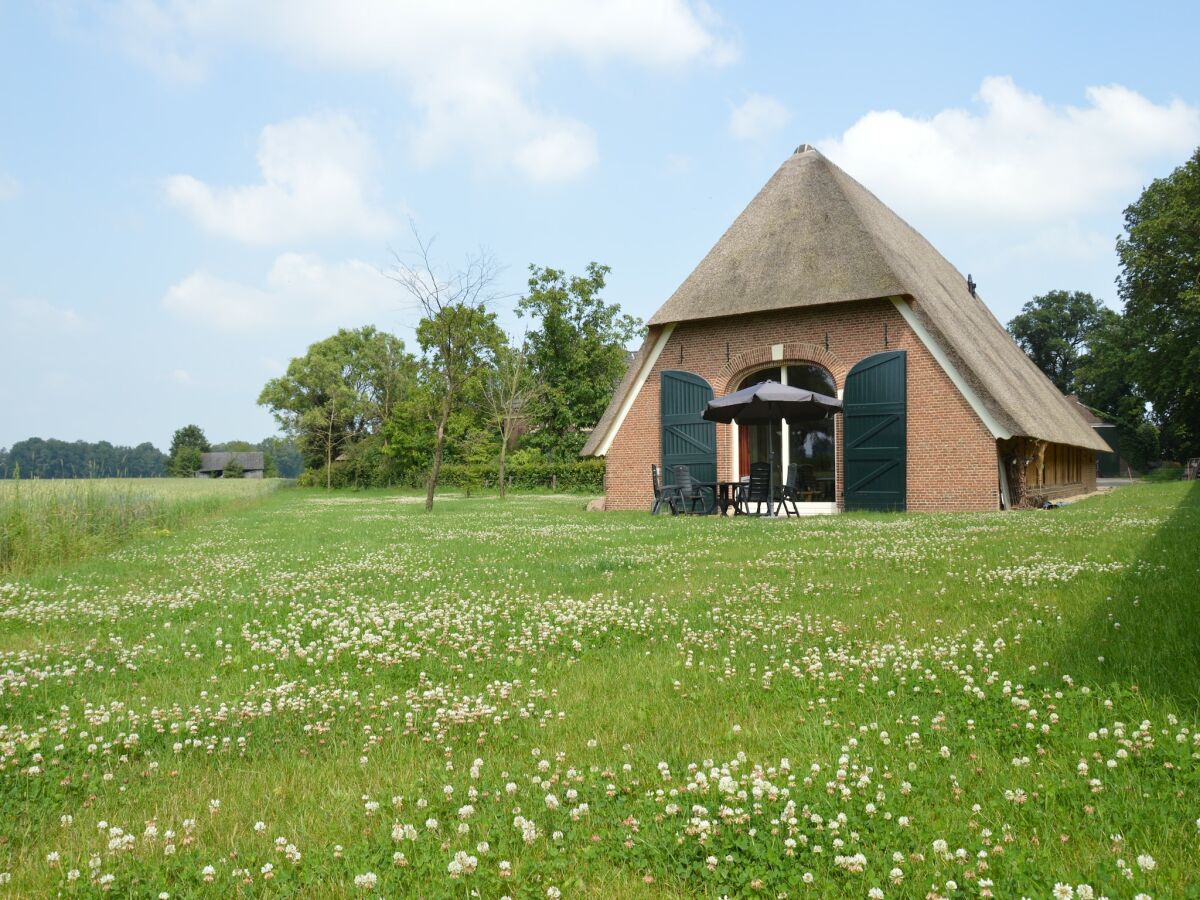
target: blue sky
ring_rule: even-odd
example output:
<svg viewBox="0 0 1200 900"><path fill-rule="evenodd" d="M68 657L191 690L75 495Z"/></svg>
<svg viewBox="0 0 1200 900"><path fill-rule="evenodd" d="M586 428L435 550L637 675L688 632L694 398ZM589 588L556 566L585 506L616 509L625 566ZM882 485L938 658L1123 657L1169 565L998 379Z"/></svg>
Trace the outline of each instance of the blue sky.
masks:
<svg viewBox="0 0 1200 900"><path fill-rule="evenodd" d="M213 440L261 438L276 429L255 400L262 384L315 339L368 321L410 340L415 314L380 270L412 247L411 218L447 267L483 246L505 266L502 288L519 294L530 262L580 271L591 259L613 266L608 298L645 319L665 300L797 144L814 143L928 237L962 272L972 272L992 310L1005 322L1031 295L1055 288L1088 290L1116 305L1114 244L1124 208L1151 179L1170 173L1200 142L1200 9L1193 3L850 4L524 1L426 3L193 0L0 2L0 379L0 447L30 436L166 445L175 427L196 421ZM500 305L506 327L523 327Z"/></svg>

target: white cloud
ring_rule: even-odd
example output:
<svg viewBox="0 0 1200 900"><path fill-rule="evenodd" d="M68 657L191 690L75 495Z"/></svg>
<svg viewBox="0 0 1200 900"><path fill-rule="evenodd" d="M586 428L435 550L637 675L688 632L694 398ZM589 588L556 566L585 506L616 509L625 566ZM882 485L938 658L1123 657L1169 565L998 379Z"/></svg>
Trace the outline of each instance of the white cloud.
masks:
<svg viewBox="0 0 1200 900"><path fill-rule="evenodd" d="M367 183L378 161L370 138L346 115L320 115L295 119L265 127L261 133L257 158L263 178L263 184L232 187L213 187L191 176L177 175L166 179L165 189L170 202L185 211L200 227L215 234L253 243L296 241L325 236L358 236L377 237L391 231L395 224L385 212L373 207L367 198Z"/></svg>
<svg viewBox="0 0 1200 900"><path fill-rule="evenodd" d="M377 268L359 260L327 263L313 256L285 252L276 258L261 288L225 280L203 271L194 272L168 289L162 301L165 308L180 318L216 331L251 334L290 329L325 330L369 324L387 325L389 318L400 314L402 299L395 284L383 276Z"/></svg>
<svg viewBox="0 0 1200 900"><path fill-rule="evenodd" d="M0 172L0 202L7 200L15 196L19 189L19 182L13 177Z"/></svg>
<svg viewBox="0 0 1200 900"><path fill-rule="evenodd" d="M741 104L732 109L729 124L729 131L732 137L739 140L757 140L768 136L786 125L790 118L790 113L780 101L772 97L753 93Z"/></svg>
<svg viewBox="0 0 1200 900"><path fill-rule="evenodd" d="M6 303L8 322L18 330L45 335L58 335L78 332L84 329L85 321L77 312L69 308L56 306L44 300L38 299L14 299Z"/></svg>
<svg viewBox="0 0 1200 900"><path fill-rule="evenodd" d="M615 62L653 68L673 68L698 63L723 66L737 56L735 47L719 35L719 25L706 4L684 0L518 0L442 0L438 2L367 0L348 4L329 0L263 0L250 4L228 0L126 0L100 15L102 24L131 55L158 70L188 78L205 69L225 45L251 45L273 51L300 65L382 74L394 80L424 117L411 137L414 154L427 163L464 151L484 168L510 168L537 182L571 178L588 169L598 157L595 135L583 121L540 109L532 98L542 67L562 61L594 67Z"/></svg>
<svg viewBox="0 0 1200 900"><path fill-rule="evenodd" d="M1005 77L989 77L981 83L977 110L947 109L929 118L910 117L896 111L871 112L859 119L840 137L822 142L819 149L903 214L950 223L968 223L979 229L994 224L1059 223L1131 202L1151 176L1161 173L1163 163L1178 164L1200 141L1200 110L1177 99L1161 105L1119 85L1087 88L1085 106L1054 106ZM1081 246L1066 226L1066 243Z"/></svg>
<svg viewBox="0 0 1200 900"><path fill-rule="evenodd" d="M194 379L189 371L177 368L168 373L170 378L177 383L185 385L190 385L194 383Z"/></svg>

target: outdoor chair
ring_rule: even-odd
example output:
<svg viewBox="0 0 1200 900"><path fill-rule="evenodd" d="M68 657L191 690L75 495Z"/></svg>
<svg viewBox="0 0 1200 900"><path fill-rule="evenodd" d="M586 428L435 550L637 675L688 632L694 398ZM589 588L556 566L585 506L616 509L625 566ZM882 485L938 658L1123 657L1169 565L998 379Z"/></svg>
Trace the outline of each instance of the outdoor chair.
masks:
<svg viewBox="0 0 1200 900"><path fill-rule="evenodd" d="M786 478L780 492L780 505L788 516L799 515L797 503L801 496L800 483L799 464L791 463L787 468Z"/></svg>
<svg viewBox="0 0 1200 900"><path fill-rule="evenodd" d="M678 465L673 468L673 477L675 488L677 489L682 509L689 513L695 513L697 504L699 504L701 513L707 512L705 492L692 478L689 467L685 465Z"/></svg>
<svg viewBox="0 0 1200 900"><path fill-rule="evenodd" d="M652 515L657 515L664 504L668 506L672 515L676 515L683 510L683 503L677 486L673 484L663 484L661 480L660 467L655 464L651 464L654 498L651 511Z"/></svg>
<svg viewBox="0 0 1200 900"><path fill-rule="evenodd" d="M770 502L769 490L770 464L764 462L750 464L750 471L749 480L744 482L739 490L738 499L735 509L736 514L751 514L750 504L756 504L756 511L761 512L762 505Z"/></svg>

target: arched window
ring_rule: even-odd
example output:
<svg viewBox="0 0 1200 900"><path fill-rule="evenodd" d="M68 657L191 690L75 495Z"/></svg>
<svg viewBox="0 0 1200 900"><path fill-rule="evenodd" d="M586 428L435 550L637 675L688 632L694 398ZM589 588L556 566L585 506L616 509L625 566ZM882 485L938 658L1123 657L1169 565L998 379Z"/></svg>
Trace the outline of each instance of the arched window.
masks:
<svg viewBox="0 0 1200 900"><path fill-rule="evenodd" d="M775 479L777 484L782 483L788 463L797 464L803 500L814 502L835 502L835 424L832 418L785 420L781 426L764 424L738 427L738 451L739 475L748 475L751 462L768 461L770 454L769 440L774 443ZM741 389L768 380L772 380L836 398L836 386L832 377L824 368L811 364L794 364L760 370L745 377L737 387Z"/></svg>

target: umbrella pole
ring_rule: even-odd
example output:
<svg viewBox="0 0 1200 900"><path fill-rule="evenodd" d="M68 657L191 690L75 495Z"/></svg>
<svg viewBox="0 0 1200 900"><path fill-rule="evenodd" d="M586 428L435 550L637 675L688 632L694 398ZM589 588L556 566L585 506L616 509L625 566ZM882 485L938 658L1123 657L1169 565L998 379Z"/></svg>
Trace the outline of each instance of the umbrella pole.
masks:
<svg viewBox="0 0 1200 900"><path fill-rule="evenodd" d="M773 498L773 482L774 460L774 422L772 419L771 428L768 434L769 462L768 485L768 517L774 517Z"/></svg>

